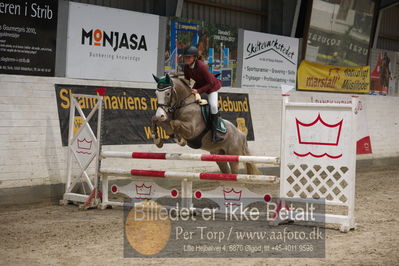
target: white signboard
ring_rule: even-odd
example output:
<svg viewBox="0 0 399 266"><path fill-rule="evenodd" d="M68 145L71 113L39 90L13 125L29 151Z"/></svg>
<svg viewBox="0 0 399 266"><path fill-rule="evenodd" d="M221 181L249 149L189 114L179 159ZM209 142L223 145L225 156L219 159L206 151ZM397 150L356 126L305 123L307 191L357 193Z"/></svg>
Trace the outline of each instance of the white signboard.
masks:
<svg viewBox="0 0 399 266"><path fill-rule="evenodd" d="M67 50L66 71L66 76L73 78L103 79L110 80L142 81L149 82L153 81L152 74L157 72L157 65L159 21L159 16L92 5L89 5L70 2L69 12Z"/></svg>
<svg viewBox="0 0 399 266"><path fill-rule="evenodd" d="M96 156L97 149L98 149L97 145L97 141L95 137L89 128L87 124L85 124L83 129L80 132L78 136L75 140L71 145L71 149L75 154L76 158L80 163L82 168L87 168L92 159Z"/></svg>
<svg viewBox="0 0 399 266"><path fill-rule="evenodd" d="M356 137L357 145L357 154L368 154L372 153L372 149L370 137L368 130L368 126L366 114L366 106L365 102L359 99L357 104L355 113L357 121ZM352 97L340 96L311 96L311 102L316 103L324 103L345 104L352 104Z"/></svg>
<svg viewBox="0 0 399 266"><path fill-rule="evenodd" d="M271 88L280 89L282 84L296 86L296 76L299 39L250 31L244 31L243 63L242 78L242 87Z"/></svg>

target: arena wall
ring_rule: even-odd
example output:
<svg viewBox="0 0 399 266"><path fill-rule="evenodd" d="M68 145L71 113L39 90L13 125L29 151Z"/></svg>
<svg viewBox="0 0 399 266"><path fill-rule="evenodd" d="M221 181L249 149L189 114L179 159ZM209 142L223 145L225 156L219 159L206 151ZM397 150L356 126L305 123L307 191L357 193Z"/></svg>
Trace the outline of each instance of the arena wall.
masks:
<svg viewBox="0 0 399 266"><path fill-rule="evenodd" d="M0 75L0 199L2 189L25 187L43 186L64 184L65 176L67 148L62 147L54 84L69 84L122 87L129 88L154 88L154 83L142 83L38 77L9 75ZM223 92L236 92L249 94L251 112L255 135L255 141L248 142L253 155L279 156L280 149L281 113L281 92L276 90L229 88L222 88ZM366 111L373 152L373 154L358 156L358 160L392 157L399 157L399 97L389 97L364 95L359 98L366 103ZM125 161L121 162L109 160L107 166L132 167L139 169L159 169L166 168L172 170L193 170L212 171L217 169L215 163L167 161L156 162L148 160ZM166 144L162 150L158 149L154 145L147 144L143 145L115 146L103 146L105 150L164 152L179 152L204 153L200 150L193 150L187 147L181 147L176 144ZM310 101L310 96L344 96L340 94L334 94L302 92L292 92L294 100L303 101Z"/></svg>

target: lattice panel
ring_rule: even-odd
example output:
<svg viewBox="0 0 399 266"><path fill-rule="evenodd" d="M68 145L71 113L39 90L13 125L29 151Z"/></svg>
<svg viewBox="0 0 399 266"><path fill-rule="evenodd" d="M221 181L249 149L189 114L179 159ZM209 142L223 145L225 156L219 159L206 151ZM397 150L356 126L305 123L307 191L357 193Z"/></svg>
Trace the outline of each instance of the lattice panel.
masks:
<svg viewBox="0 0 399 266"><path fill-rule="evenodd" d="M311 165L303 164L299 165L289 164L286 167L286 175L282 182L285 182L284 188L285 186L284 196L290 198L301 198L324 199L328 203L333 203L348 206L348 202L350 195L350 172L348 166L340 166L342 167L332 166Z"/></svg>

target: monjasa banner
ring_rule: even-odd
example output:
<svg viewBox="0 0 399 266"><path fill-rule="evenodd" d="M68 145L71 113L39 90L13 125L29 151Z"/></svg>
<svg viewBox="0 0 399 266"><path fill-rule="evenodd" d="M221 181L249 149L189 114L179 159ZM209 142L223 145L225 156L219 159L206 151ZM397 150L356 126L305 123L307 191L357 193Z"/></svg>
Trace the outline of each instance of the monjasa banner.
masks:
<svg viewBox="0 0 399 266"><path fill-rule="evenodd" d="M153 81L152 73L157 73L157 68L159 17L154 15L99 6L69 2L68 33L66 67L66 77L111 80L140 81L149 82Z"/></svg>
<svg viewBox="0 0 399 266"><path fill-rule="evenodd" d="M104 96L104 103L102 143L106 145L153 144L151 137L151 118L155 114L157 107L157 100L154 89L126 88L106 87L107 91L106 96ZM223 118L230 121L246 134L248 140L254 140L254 135L251 117L248 94L232 93L219 93L219 106L222 110L221 114ZM70 93L95 95L99 86L59 85L55 85L55 89L59 116L62 145L67 147L68 141L70 100ZM88 98L79 98L79 104L86 116L87 116L96 103ZM165 142L169 143L173 142L162 128L157 128L158 132ZM97 128L96 115L92 119L90 124L92 128ZM75 120L75 131L82 121Z"/></svg>

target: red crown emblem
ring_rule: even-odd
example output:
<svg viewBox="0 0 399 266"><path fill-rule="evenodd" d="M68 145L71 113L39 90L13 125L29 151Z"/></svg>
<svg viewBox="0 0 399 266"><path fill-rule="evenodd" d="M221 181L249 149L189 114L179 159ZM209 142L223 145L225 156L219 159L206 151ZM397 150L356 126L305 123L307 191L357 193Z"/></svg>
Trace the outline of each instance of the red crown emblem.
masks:
<svg viewBox="0 0 399 266"><path fill-rule="evenodd" d="M152 186L145 186L144 182L141 186L136 185L136 191L137 195L146 196L150 196L151 194L151 190Z"/></svg>
<svg viewBox="0 0 399 266"><path fill-rule="evenodd" d="M92 142L94 141L90 141L85 138L83 139L77 139L77 144L79 149L90 150L91 148Z"/></svg>
<svg viewBox="0 0 399 266"><path fill-rule="evenodd" d="M235 191L233 187L232 189L227 191L223 189L224 195L224 199L227 201L240 201L241 199L242 190L238 191Z"/></svg>
<svg viewBox="0 0 399 266"><path fill-rule="evenodd" d="M304 123L300 121L296 118L296 122L299 145L300 144L326 145L337 146L339 142L340 138L343 121L343 119L335 124L329 124L324 121L318 113L317 118L313 122L309 123Z"/></svg>

